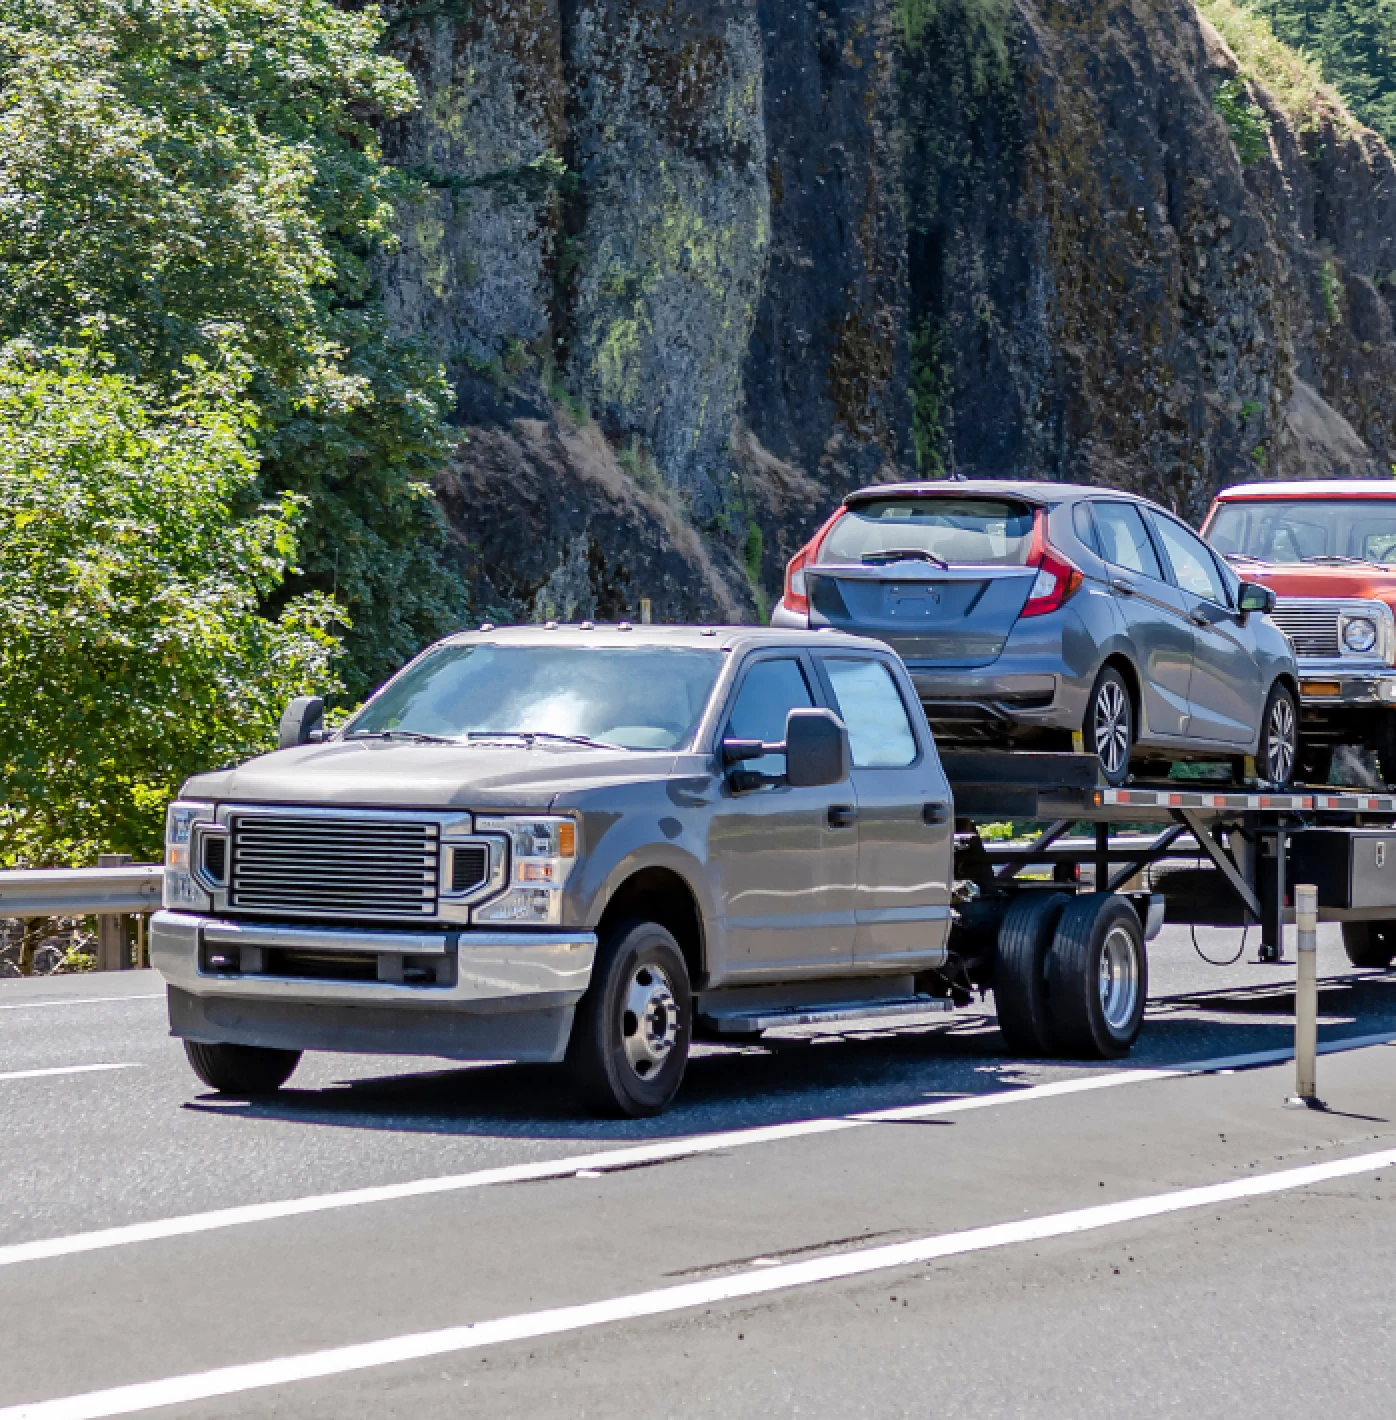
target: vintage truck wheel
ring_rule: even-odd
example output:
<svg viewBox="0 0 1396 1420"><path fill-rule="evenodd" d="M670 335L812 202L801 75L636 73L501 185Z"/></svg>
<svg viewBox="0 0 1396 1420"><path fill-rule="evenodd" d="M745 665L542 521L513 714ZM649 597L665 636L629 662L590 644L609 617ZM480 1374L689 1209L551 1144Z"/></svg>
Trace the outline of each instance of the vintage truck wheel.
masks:
<svg viewBox="0 0 1396 1420"><path fill-rule="evenodd" d="M1348 922L1342 923L1342 934L1345 953L1354 967L1388 969L1396 957L1396 921L1370 921Z"/></svg>
<svg viewBox="0 0 1396 1420"><path fill-rule="evenodd" d="M275 1093L290 1077L301 1059L301 1052L233 1044L210 1044L185 1039L184 1046L189 1063L201 1081L216 1091L236 1097L253 1098Z"/></svg>
<svg viewBox="0 0 1396 1420"><path fill-rule="evenodd" d="M577 1007L566 1062L575 1087L586 1102L600 1112L625 1118L659 1115L673 1099L685 1072L692 1032L692 997L685 961L673 936L657 923L631 921L618 924L602 937L588 990Z"/></svg>
<svg viewBox="0 0 1396 1420"><path fill-rule="evenodd" d="M1070 896L1055 892L1022 892L1009 907L998 932L994 969L994 996L999 1028L1010 1050L1019 1055L1052 1055L1055 1044L1048 1007L1046 965L1054 934Z"/></svg>
<svg viewBox="0 0 1396 1420"><path fill-rule="evenodd" d="M1147 956L1139 917L1129 901L1115 894L1096 893L1078 897L1066 908L1056 931L1047 964L1048 1008L1059 1053L1087 1058L1115 1058L1128 1054L1141 1029L1147 993Z"/></svg>

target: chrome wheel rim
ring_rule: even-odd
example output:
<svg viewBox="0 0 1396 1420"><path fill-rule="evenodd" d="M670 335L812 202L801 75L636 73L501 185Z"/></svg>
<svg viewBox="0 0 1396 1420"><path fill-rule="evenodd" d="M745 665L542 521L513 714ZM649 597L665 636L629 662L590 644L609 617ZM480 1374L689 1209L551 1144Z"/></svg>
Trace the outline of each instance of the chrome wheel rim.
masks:
<svg viewBox="0 0 1396 1420"><path fill-rule="evenodd" d="M623 1003L621 1026L625 1055L637 1078L648 1080L658 1074L677 1041L679 1033L679 1012L670 981L662 969L649 962L636 968L627 987Z"/></svg>
<svg viewBox="0 0 1396 1420"><path fill-rule="evenodd" d="M1294 709L1289 697L1282 695L1277 698L1271 708L1267 737L1267 775L1273 782L1282 783L1287 782L1294 764L1297 737Z"/></svg>
<svg viewBox="0 0 1396 1420"><path fill-rule="evenodd" d="M1108 934L1101 951L1099 988L1103 1016L1112 1030L1122 1032L1128 1028L1136 1010L1139 994L1139 963L1137 946L1131 933L1122 925L1116 925Z"/></svg>
<svg viewBox="0 0 1396 1420"><path fill-rule="evenodd" d="M1122 771L1128 759L1130 736L1130 710L1128 698L1122 686L1114 680L1107 680L1099 689L1096 697L1093 719L1093 730L1096 753L1107 775L1117 775Z"/></svg>

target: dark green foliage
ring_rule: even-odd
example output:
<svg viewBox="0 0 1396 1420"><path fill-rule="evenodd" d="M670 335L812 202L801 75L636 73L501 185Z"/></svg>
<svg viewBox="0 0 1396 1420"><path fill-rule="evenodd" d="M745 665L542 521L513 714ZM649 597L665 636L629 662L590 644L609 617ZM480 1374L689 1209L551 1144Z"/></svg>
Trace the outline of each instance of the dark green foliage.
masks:
<svg viewBox="0 0 1396 1420"><path fill-rule="evenodd" d="M387 337L373 277L375 254L391 241L394 203L410 201L415 186L381 159L374 125L412 106L415 90L403 66L377 53L383 25L375 9L349 13L324 0L0 0L0 340L21 336L43 349L79 345L111 356L115 369L154 390L173 391L193 368L234 374L256 413L262 491L309 495L300 577L291 591L335 591L350 613L345 681L357 695L458 618L461 592L440 561L441 520L425 484L449 452L444 378L425 352Z"/></svg>
<svg viewBox="0 0 1396 1420"><path fill-rule="evenodd" d="M1252 99L1247 81L1239 75L1220 85L1214 97L1214 105L1226 124L1242 164L1247 166L1262 159L1269 149L1267 139L1269 124L1263 112Z"/></svg>
<svg viewBox="0 0 1396 1420"><path fill-rule="evenodd" d="M1396 0L1247 0L1251 8L1267 16L1280 39L1316 59L1325 79L1341 92L1358 118L1381 133L1389 144L1396 145Z"/></svg>

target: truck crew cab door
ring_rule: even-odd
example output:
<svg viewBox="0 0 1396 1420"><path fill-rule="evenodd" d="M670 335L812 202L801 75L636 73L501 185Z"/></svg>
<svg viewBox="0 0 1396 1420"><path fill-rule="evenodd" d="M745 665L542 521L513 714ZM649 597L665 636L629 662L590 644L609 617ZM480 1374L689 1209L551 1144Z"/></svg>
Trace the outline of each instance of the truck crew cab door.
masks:
<svg viewBox="0 0 1396 1420"><path fill-rule="evenodd" d="M852 784L816 788L769 786L738 793L725 782L710 823L709 861L724 922L730 978L749 980L838 975L847 971L852 960L858 841ZM783 742L789 711L816 707L814 668L803 654L790 650L753 653L742 667L721 724L720 738ZM781 776L786 766L782 755L742 763L741 769Z"/></svg>
<svg viewBox="0 0 1396 1420"><path fill-rule="evenodd" d="M913 971L941 964L950 924L953 869L953 828L951 794L927 725L911 692L883 658L838 650L816 656L832 705L849 730L858 821L857 897L855 904L854 964L860 970L893 966Z"/></svg>

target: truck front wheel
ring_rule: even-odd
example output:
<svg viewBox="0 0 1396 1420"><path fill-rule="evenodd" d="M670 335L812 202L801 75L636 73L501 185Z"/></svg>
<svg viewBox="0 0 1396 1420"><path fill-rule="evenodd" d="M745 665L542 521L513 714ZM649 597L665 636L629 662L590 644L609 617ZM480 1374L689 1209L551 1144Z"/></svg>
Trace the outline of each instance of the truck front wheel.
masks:
<svg viewBox="0 0 1396 1420"><path fill-rule="evenodd" d="M1342 935L1345 952L1353 967L1388 969L1396 955L1396 921L1369 921L1348 922L1342 923Z"/></svg>
<svg viewBox="0 0 1396 1420"><path fill-rule="evenodd" d="M674 1097L684 1076L692 1034L692 996L686 965L675 939L665 928L653 922L631 921L618 924L606 933L599 947L590 986L577 1007L565 1061L576 1090L594 1110L615 1117L647 1117L663 1113Z"/></svg>
<svg viewBox="0 0 1396 1420"><path fill-rule="evenodd" d="M1141 1029L1147 992L1147 959L1140 919L1129 901L1113 893L1096 893L1078 897L1066 908L1056 931L1047 964L1048 1005L1057 1046L1063 1054L1092 1058L1116 1058L1128 1053Z"/></svg>
<svg viewBox="0 0 1396 1420"><path fill-rule="evenodd" d="M225 1043L211 1044L185 1040L184 1046L190 1065L201 1081L214 1090L234 1097L254 1098L275 1093L288 1080L300 1061L302 1052Z"/></svg>

